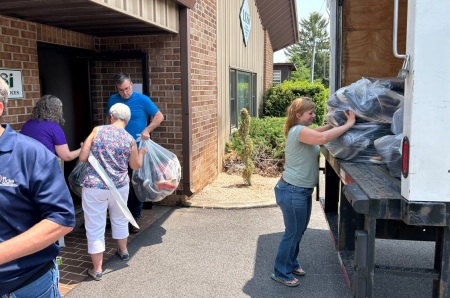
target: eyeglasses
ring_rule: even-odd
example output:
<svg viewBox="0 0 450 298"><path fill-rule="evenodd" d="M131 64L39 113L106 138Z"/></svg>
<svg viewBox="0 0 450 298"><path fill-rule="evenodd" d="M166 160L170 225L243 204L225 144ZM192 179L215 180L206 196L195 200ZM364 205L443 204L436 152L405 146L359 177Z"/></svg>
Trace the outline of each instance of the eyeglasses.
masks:
<svg viewBox="0 0 450 298"><path fill-rule="evenodd" d="M132 84L130 83L131 84L126 87L122 89L118 88L117 89L119 93L128 93L130 90L131 92Z"/></svg>

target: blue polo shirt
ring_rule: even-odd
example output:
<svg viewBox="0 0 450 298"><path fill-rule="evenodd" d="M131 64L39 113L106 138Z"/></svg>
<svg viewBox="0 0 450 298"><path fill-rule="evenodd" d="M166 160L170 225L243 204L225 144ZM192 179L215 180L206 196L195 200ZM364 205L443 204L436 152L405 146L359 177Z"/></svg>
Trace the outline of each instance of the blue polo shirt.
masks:
<svg viewBox="0 0 450 298"><path fill-rule="evenodd" d="M31 138L16 132L8 125L2 124L5 130L0 139L0 242L10 239L26 231L43 219L47 219L64 226L75 227L75 219L73 202L59 164L55 155L39 142ZM0 296L10 292L18 287L42 268L50 261L55 259L59 252L59 246L53 244L35 253L12 261L0 266Z"/></svg>
<svg viewBox="0 0 450 298"><path fill-rule="evenodd" d="M147 126L148 116L154 116L159 110L149 97L141 93L133 92L130 98L124 100L119 93L111 95L108 101L106 112L106 115L109 115L109 110L114 104L118 103L122 103L126 105L130 108L131 114L130 120L125 128L127 132L131 134L135 140L138 136L145 128Z"/></svg>

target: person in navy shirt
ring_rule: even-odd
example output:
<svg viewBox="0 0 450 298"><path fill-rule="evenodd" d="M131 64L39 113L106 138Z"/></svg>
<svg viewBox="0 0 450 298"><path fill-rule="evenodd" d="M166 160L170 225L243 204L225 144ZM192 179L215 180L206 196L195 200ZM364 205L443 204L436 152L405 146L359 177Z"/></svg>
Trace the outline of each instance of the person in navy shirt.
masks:
<svg viewBox="0 0 450 298"><path fill-rule="evenodd" d="M0 124L0 281L0 297L61 297L58 286L59 275L57 265L55 261L60 249L54 242L73 230L75 219L73 202L56 156L38 141L14 131L9 124ZM0 123L7 106L9 88L4 80L0 78Z"/></svg>
<svg viewBox="0 0 450 298"><path fill-rule="evenodd" d="M128 106L131 111L131 118L125 128L128 133L130 133L136 140L139 136L142 140L146 140L150 139L150 133L164 120L164 116L161 112L148 96L140 93L134 92L132 88L133 84L129 75L123 72L120 72L114 76L115 83L118 93L111 95L108 100L107 107L105 112L106 116L105 124L109 124L109 111L112 106L117 103L122 103ZM138 200L131 184L131 179L132 171L129 167L130 183L130 190L127 205L134 218L137 220L141 217L141 212L143 203ZM130 224L129 229L131 233L136 233L140 230ZM149 115L152 119L148 125L148 122Z"/></svg>

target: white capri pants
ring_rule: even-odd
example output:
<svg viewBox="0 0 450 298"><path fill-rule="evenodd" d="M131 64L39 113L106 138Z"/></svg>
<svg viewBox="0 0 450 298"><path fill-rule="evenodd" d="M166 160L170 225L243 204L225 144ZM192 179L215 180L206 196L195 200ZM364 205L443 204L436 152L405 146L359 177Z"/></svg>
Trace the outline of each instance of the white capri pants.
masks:
<svg viewBox="0 0 450 298"><path fill-rule="evenodd" d="M112 239L123 239L129 237L128 222L129 222L121 210L113 196L111 191L107 189L88 188L82 187L82 208L84 212L86 235L88 243L88 253L93 254L100 253L105 251L105 235L107 211L109 209L109 216L111 224L112 234ZM129 191L129 184L126 185L118 190L123 201L127 203Z"/></svg>

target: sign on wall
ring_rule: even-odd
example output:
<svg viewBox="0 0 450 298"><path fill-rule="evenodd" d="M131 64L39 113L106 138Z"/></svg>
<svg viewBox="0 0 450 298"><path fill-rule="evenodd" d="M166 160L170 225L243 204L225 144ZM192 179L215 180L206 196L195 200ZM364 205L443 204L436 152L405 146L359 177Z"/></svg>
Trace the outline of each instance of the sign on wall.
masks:
<svg viewBox="0 0 450 298"><path fill-rule="evenodd" d="M24 98L22 74L22 70L0 68L0 76L9 86L10 90L9 99L22 99Z"/></svg>
<svg viewBox="0 0 450 298"><path fill-rule="evenodd" d="M244 42L244 43L247 48L248 43L248 39L250 34L251 26L251 20L250 11L248 3L248 0L244 0L240 11L240 22L242 30Z"/></svg>

